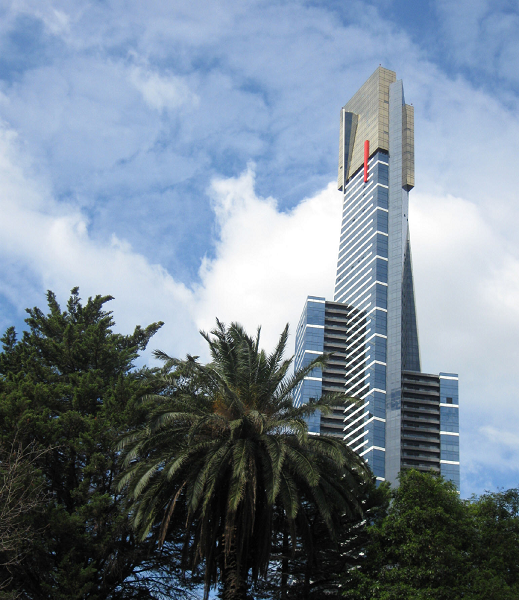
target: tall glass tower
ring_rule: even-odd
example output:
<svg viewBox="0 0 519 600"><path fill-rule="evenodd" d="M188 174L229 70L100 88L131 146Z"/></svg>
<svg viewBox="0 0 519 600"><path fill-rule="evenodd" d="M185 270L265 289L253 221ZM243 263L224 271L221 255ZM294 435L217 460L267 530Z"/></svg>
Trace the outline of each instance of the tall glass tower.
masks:
<svg viewBox="0 0 519 600"><path fill-rule="evenodd" d="M408 220L409 191L414 187L414 108L405 103L402 83L393 71L379 67L341 110L338 185L344 197L334 302L309 295L296 334L296 367L307 363L320 352L333 352L332 358L324 371L316 370L301 384L296 400L298 404L323 393L341 390L357 400L335 408L332 415L316 417L309 427L312 433L339 435L370 464L377 479L395 482L401 468L439 471L459 486L459 445L457 376L453 374L432 375L421 373Z"/></svg>

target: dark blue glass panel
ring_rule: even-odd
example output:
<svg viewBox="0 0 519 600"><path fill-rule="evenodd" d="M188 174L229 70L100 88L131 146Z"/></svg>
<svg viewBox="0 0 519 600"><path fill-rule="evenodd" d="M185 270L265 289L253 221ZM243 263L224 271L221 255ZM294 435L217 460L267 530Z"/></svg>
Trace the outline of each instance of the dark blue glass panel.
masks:
<svg viewBox="0 0 519 600"><path fill-rule="evenodd" d="M377 218L377 222L376 226L377 230L382 232L384 233L388 233L388 213L384 211L380 210L376 210Z"/></svg>
<svg viewBox="0 0 519 600"><path fill-rule="evenodd" d="M376 280L382 282L387 283L388 279L388 262L378 258L376 260Z"/></svg>
<svg viewBox="0 0 519 600"><path fill-rule="evenodd" d="M375 284L376 292L376 306L383 308L387 308L387 287L379 284Z"/></svg>
<svg viewBox="0 0 519 600"><path fill-rule="evenodd" d="M373 472L376 477L385 477L385 453L379 450L373 450L372 467Z"/></svg>
<svg viewBox="0 0 519 600"><path fill-rule="evenodd" d="M383 235L378 234L376 237L376 251L377 255L387 258L388 258L388 237Z"/></svg>
<svg viewBox="0 0 519 600"><path fill-rule="evenodd" d="M459 432L459 412L458 408L453 408L446 406L440 406L440 423L441 421L440 430L457 433Z"/></svg>
<svg viewBox="0 0 519 600"><path fill-rule="evenodd" d="M388 189L380 186L377 186L376 191L376 202L379 207L386 209L388 209Z"/></svg>

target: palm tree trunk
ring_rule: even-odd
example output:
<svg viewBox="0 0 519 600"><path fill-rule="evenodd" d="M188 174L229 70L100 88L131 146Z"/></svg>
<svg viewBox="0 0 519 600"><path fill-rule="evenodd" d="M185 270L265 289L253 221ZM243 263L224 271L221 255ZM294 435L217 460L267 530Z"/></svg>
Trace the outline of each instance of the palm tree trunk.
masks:
<svg viewBox="0 0 519 600"><path fill-rule="evenodd" d="M223 580L222 600L248 600L247 589L247 562L245 557L239 557L243 560L239 560L236 548L235 529L234 530L229 550L226 554L222 580Z"/></svg>
<svg viewBox="0 0 519 600"><path fill-rule="evenodd" d="M223 587L222 600L248 600L246 579L240 571L244 569L238 569L236 555L233 551L232 555L227 557L226 564L223 574Z"/></svg>

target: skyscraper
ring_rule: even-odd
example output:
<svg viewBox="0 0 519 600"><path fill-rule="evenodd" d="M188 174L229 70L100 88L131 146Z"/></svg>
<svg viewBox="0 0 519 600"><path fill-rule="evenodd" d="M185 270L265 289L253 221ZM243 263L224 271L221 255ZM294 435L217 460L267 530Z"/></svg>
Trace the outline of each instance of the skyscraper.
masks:
<svg viewBox="0 0 519 600"><path fill-rule="evenodd" d="M316 415L308 427L312 433L340 436L370 464L377 479L395 482L400 469L411 467L439 472L459 485L458 375L443 373L433 375L421 373L408 220L409 191L414 187L414 108L405 103L402 83L393 71L379 67L341 110L338 187L343 193L343 208L334 301L308 296L296 334L296 368L306 364L320 352L334 352L325 370L315 369L299 388L296 402L300 403L328 392L341 391L359 400L336 407L331 415Z"/></svg>

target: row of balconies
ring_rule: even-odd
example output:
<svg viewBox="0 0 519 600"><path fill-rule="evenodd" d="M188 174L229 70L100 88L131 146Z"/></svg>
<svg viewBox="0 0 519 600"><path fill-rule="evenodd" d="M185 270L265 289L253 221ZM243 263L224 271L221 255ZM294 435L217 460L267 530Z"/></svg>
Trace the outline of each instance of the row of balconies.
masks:
<svg viewBox="0 0 519 600"><path fill-rule="evenodd" d="M402 441L402 447L410 451L413 451L440 454L440 446L438 442L438 445L422 444L419 445L411 444L404 438Z"/></svg>
<svg viewBox="0 0 519 600"><path fill-rule="evenodd" d="M321 418L321 427L325 427L332 428L335 430L340 431L344 436L344 425L342 421L338 419L334 421L334 420L329 418L325 419Z"/></svg>
<svg viewBox="0 0 519 600"><path fill-rule="evenodd" d="M344 386L323 383L322 390L322 394L329 393L344 393Z"/></svg>
<svg viewBox="0 0 519 600"><path fill-rule="evenodd" d="M415 423L402 422L402 429L408 430L409 432L418 431L438 433L440 429L439 424L437 426L433 424L425 423L421 424ZM403 433L405 434L405 430Z"/></svg>
<svg viewBox="0 0 519 600"><path fill-rule="evenodd" d="M411 395L415 394L422 395L426 397L434 396L439 398L439 389L429 388L423 389L421 390L412 388L404 382L402 384L402 391L407 395L411 394Z"/></svg>
<svg viewBox="0 0 519 600"><path fill-rule="evenodd" d="M414 413L438 416L438 418L440 414L439 405L437 406L409 405L406 404L402 406L402 413L408 414L409 413Z"/></svg>
<svg viewBox="0 0 519 600"><path fill-rule="evenodd" d="M431 382L427 381L421 381L412 379L408 379L404 374L402 377L402 385L412 386L420 388L424 388L428 390L439 390L439 382L435 381Z"/></svg>
<svg viewBox="0 0 519 600"><path fill-rule="evenodd" d="M418 451L402 450L401 457L406 459L419 460L425 461L429 463L432 462L439 462L440 458L439 457L439 452L435 453L420 452Z"/></svg>
<svg viewBox="0 0 519 600"><path fill-rule="evenodd" d="M402 389L409 390L417 392L428 392L439 393L439 386L426 386L418 384L414 384L404 380L402 382Z"/></svg>
<svg viewBox="0 0 519 600"><path fill-rule="evenodd" d="M326 334L333 334L335 333L345 339L347 332L348 328L346 323L337 324L333 323L330 323L326 320L324 325Z"/></svg>
<svg viewBox="0 0 519 600"><path fill-rule="evenodd" d="M431 471L439 473L440 471L439 461L429 463L423 461L406 458L407 459L401 459L401 469L404 470L405 468L414 469L421 471Z"/></svg>
<svg viewBox="0 0 519 600"><path fill-rule="evenodd" d="M439 387L439 381L438 377L434 376L430 377L424 376L420 374L413 374L404 371L402 374L402 380L413 384Z"/></svg>
<svg viewBox="0 0 519 600"><path fill-rule="evenodd" d="M325 330L323 340L324 346L329 345L331 341L338 346L342 348L347 346L349 341L345 336L341 335L334 335L335 331L330 333L328 330Z"/></svg>
<svg viewBox="0 0 519 600"><path fill-rule="evenodd" d="M339 348L336 346L324 343L323 347L323 351L327 353L333 352L334 354L331 360L341 360L346 362L347 352L346 354L345 348Z"/></svg>
<svg viewBox="0 0 519 600"><path fill-rule="evenodd" d="M411 421L426 422L431 423L435 423L440 424L440 414L432 415L426 414L422 414L414 412L413 413L405 411L402 415L402 420Z"/></svg>
<svg viewBox="0 0 519 600"><path fill-rule="evenodd" d="M337 378L341 379L345 382L346 373L345 369L340 369L341 365L332 365L328 364L323 371L323 378L327 377L331 377L337 379Z"/></svg>
<svg viewBox="0 0 519 600"><path fill-rule="evenodd" d="M430 397L417 399L415 398L409 398L403 395L402 400L402 406L422 406L435 407L439 407L439 397L432 399Z"/></svg>
<svg viewBox="0 0 519 600"><path fill-rule="evenodd" d="M439 395L435 394L427 395L425 392L417 393L406 391L405 390L402 396L402 401L409 401L413 402L413 401L417 403L428 402L434 405L435 404L439 406Z"/></svg>

